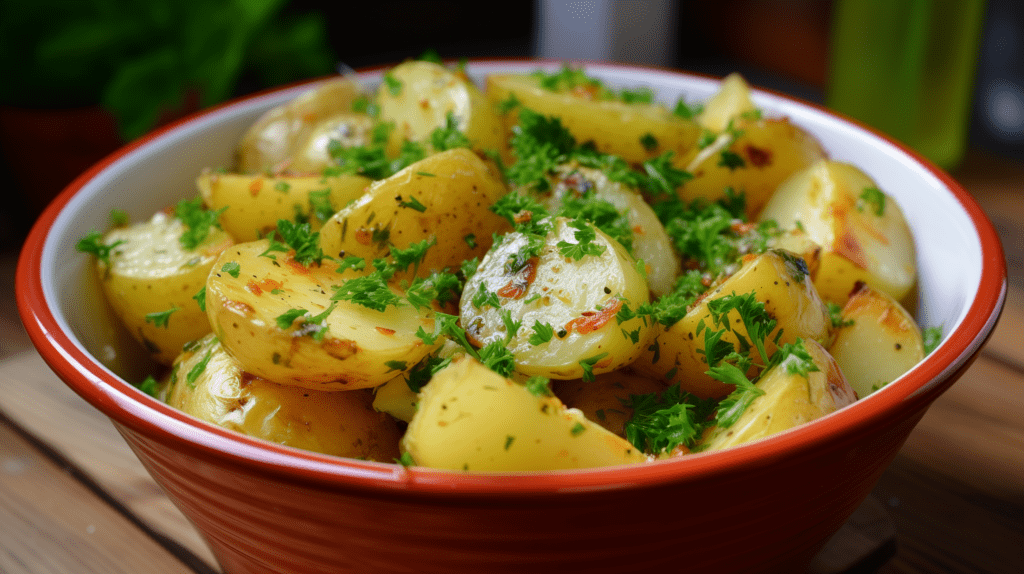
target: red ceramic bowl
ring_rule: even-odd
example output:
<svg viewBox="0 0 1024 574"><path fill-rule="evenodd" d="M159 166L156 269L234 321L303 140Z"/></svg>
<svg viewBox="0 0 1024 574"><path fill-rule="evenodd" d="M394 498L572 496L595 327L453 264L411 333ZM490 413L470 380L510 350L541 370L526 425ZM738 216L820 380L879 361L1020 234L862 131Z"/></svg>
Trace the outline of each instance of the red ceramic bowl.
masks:
<svg viewBox="0 0 1024 574"><path fill-rule="evenodd" d="M621 572L679 570L715 572L799 572L864 499L932 401L963 373L994 327L1004 301L1006 274L1002 249L992 226L969 195L945 173L894 141L820 108L759 90L754 101L770 115L784 115L819 138L832 158L858 164L903 206L915 237L920 278L917 315L925 326L943 326L944 343L913 370L872 396L821 419L765 440L727 450L642 465L567 472L468 474L336 458L271 444L200 422L142 394L124 381L143 379L123 356L121 336L106 317L85 256L75 252L74 243L92 229L105 229L111 208L126 209L135 221L194 193L193 179L203 166L230 165L234 145L248 124L265 110L298 94L305 86L295 86L239 100L193 116L126 146L77 179L42 215L24 247L17 275L18 306L35 346L61 379L110 418L152 475L203 534L227 572L352 573L385 572ZM705 100L716 89L716 80L667 71L594 64L587 71L614 86L649 85L664 102ZM556 68L556 62L474 62L468 71L478 79L491 72ZM369 84L380 80L379 71L362 74Z"/></svg>

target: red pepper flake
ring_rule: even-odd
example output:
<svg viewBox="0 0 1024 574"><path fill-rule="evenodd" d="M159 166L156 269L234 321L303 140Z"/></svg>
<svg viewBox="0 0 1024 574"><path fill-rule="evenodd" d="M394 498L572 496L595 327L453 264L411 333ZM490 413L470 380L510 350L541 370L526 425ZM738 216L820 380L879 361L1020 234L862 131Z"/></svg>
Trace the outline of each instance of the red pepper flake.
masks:
<svg viewBox="0 0 1024 574"><path fill-rule="evenodd" d="M738 235L743 235L750 232L757 228L758 223L754 222L736 222L731 225L731 230Z"/></svg>
<svg viewBox="0 0 1024 574"><path fill-rule="evenodd" d="M527 261L523 267L513 275L508 284L497 290L496 294L502 297L514 299L520 298L527 292L529 287L535 279L537 267L539 260L536 256Z"/></svg>
<svg viewBox="0 0 1024 574"><path fill-rule="evenodd" d="M770 149L761 148L748 144L745 148L746 155L750 163L757 168L764 168L772 164L772 153Z"/></svg>
<svg viewBox="0 0 1024 574"><path fill-rule="evenodd" d="M267 278L259 282L250 279L246 285L246 289L250 291L253 295L260 296L265 291L272 291L281 287L282 286L282 282Z"/></svg>
<svg viewBox="0 0 1024 574"><path fill-rule="evenodd" d="M354 237L357 242L362 245L370 245L372 242L372 233L365 228L361 227L355 231Z"/></svg>
<svg viewBox="0 0 1024 574"><path fill-rule="evenodd" d="M624 303L621 299L616 298L611 300L599 311L584 311L581 316L570 321L563 327L567 333L571 333L574 329L580 334L587 334L595 331L599 329L609 322L618 312Z"/></svg>
<svg viewBox="0 0 1024 574"><path fill-rule="evenodd" d="M518 224L526 223L532 220L533 215L531 211L524 210L519 212L513 217L513 221Z"/></svg>
<svg viewBox="0 0 1024 574"><path fill-rule="evenodd" d="M253 197L257 197L261 190L263 186L264 181L262 177L257 177L250 183L249 188L250 195Z"/></svg>
<svg viewBox="0 0 1024 574"><path fill-rule="evenodd" d="M394 335L396 331L395 330L383 327L378 326L374 328L380 333L386 336L390 336Z"/></svg>
<svg viewBox="0 0 1024 574"><path fill-rule="evenodd" d="M292 270L299 274L305 275L309 275L309 269L301 263L289 257L285 262Z"/></svg>

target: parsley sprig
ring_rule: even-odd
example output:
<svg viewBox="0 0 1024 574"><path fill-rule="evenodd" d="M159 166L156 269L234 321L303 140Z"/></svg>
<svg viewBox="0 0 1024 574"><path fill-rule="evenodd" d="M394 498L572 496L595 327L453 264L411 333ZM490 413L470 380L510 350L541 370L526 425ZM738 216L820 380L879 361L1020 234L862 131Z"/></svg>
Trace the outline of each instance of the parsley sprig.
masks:
<svg viewBox="0 0 1024 574"><path fill-rule="evenodd" d="M211 228L220 228L219 217L227 207L223 207L217 210L208 210L203 207L202 198L198 197L192 200L183 200L175 206L174 215L182 222L186 229L179 238L179 242L185 250L195 250L208 236Z"/></svg>

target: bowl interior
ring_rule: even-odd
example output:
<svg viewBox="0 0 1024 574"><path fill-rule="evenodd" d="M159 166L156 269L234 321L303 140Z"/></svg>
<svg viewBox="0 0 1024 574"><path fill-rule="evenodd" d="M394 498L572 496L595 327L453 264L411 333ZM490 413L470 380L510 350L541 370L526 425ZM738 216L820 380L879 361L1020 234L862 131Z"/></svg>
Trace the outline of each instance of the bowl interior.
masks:
<svg viewBox="0 0 1024 574"><path fill-rule="evenodd" d="M235 145L247 127L264 111L301 93L309 86L295 86L226 104L192 117L129 146L112 156L74 183L56 203L66 202L56 215L45 236L38 263L41 288L58 330L64 332L74 348L95 359L111 380L141 381L149 367L134 359L138 348L126 350L125 338L97 302L101 298L91 271L91 259L74 251L76 242L91 230L106 230L112 209L126 210L134 222L146 219L155 211L196 195L195 178L203 167L230 166ZM965 208L966 194L936 168L882 136L821 109L758 89L754 94L755 103L770 116L786 116L819 139L832 159L851 162L861 168L901 205L915 237L919 278L916 314L921 325L942 327L945 345L967 317L983 279L983 242L976 227L976 217ZM658 99L672 105L681 97L692 103L707 99L717 88L717 80L673 72L596 64L587 66L588 72L614 87L649 85ZM539 67L558 68L559 62L471 62L467 70L482 86L485 75L498 72L531 71ZM971 340L955 354L955 361L964 361L982 342ZM936 383L936 377L916 377L914 393ZM368 86L380 81L380 71L360 74ZM872 400L909 381L907 376L868 399ZM959 365L945 365L946 371Z"/></svg>

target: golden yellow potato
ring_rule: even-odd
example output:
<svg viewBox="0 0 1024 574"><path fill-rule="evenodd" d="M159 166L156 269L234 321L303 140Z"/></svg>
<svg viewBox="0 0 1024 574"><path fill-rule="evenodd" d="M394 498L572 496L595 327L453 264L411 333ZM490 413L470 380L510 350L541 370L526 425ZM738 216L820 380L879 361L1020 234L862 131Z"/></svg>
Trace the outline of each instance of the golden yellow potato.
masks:
<svg viewBox="0 0 1024 574"><path fill-rule="evenodd" d="M505 185L490 166L470 150L461 148L433 155L411 165L388 178L372 184L364 195L332 217L319 232L323 252L336 257L355 256L370 260L388 256L390 247L404 248L424 240L436 239L436 244L428 250L419 267L419 275L450 267L458 268L464 260L483 256L491 244L492 234L502 232L510 227L506 220L490 211L489 207L506 193Z"/></svg>
<svg viewBox="0 0 1024 574"><path fill-rule="evenodd" d="M745 194L748 219L754 220L782 182L795 173L808 167L825 156L824 150L814 137L785 118L739 120L736 127L742 131L738 138L728 133L721 134L718 140L705 148L680 158L676 163L694 176L677 191L683 199L689 201L699 197L714 200L724 197L726 187Z"/></svg>
<svg viewBox="0 0 1024 574"><path fill-rule="evenodd" d="M346 112L333 115L319 121L301 138L293 142L291 154L285 172L293 174L320 174L328 167L336 163L330 152L332 140L343 149L371 144L374 119L365 113Z"/></svg>
<svg viewBox="0 0 1024 574"><path fill-rule="evenodd" d="M277 173L287 170L298 145L303 144L316 129L320 122L337 114L352 112L354 102L362 96L362 88L354 79L347 77L338 77L321 83L287 103L267 111L245 132L238 145L238 170L243 173L258 173L262 172Z"/></svg>
<svg viewBox="0 0 1024 574"><path fill-rule="evenodd" d="M594 198L608 202L624 215L632 237L632 255L645 263L648 285L653 296L661 296L671 291L681 267L680 260L664 227L651 207L637 191L610 179L600 170L569 164L559 168L552 178L552 184L549 191L539 195L542 202L551 213L555 213L565 201L577 199L585 192L592 193Z"/></svg>
<svg viewBox="0 0 1024 574"><path fill-rule="evenodd" d="M896 379L909 370L924 358L925 354L920 329L907 311L897 302L882 292L861 284L850 296L841 314L843 324L838 330L829 351L840 367L851 387L862 398Z"/></svg>
<svg viewBox="0 0 1024 574"><path fill-rule="evenodd" d="M463 73L452 71L439 64L423 61L408 61L389 70L377 91L377 100L380 110L378 118L381 122L395 124L389 142L389 153L398 155L403 141L429 143L432 132L447 125L448 114L452 115L458 128L469 140L474 150L502 152L507 147L500 119L482 93Z"/></svg>
<svg viewBox="0 0 1024 574"><path fill-rule="evenodd" d="M179 239L187 229L180 219L161 212L153 216L149 221L111 230L102 238L105 245L123 242L111 250L108 264L98 260L97 265L103 290L114 312L136 338L143 343L154 359L168 366L180 352L183 345L210 332L210 326L195 297L205 285L206 278L220 253L233 244L231 237L222 230L211 227L206 238L192 250L184 248Z"/></svg>
<svg viewBox="0 0 1024 574"><path fill-rule="evenodd" d="M226 208L220 217L221 226L238 242L256 241L275 228L279 219L294 220L298 218L309 222L313 230L317 230L336 212L361 196L372 181L360 175L272 177L259 174L252 175L227 173L204 170L197 179L197 186L204 201L212 209Z"/></svg>
<svg viewBox="0 0 1024 574"><path fill-rule="evenodd" d="M269 240L238 244L221 254L207 280L206 303L208 317L222 343L242 364L246 371L278 383L320 390L346 390L374 387L409 369L440 344L428 345L414 334L421 326L428 334L434 330L434 314L428 309L416 309L407 303L378 310L347 301L331 301L335 288L357 275L352 270L339 275L335 262L325 259L321 265L304 266L278 251L273 259L260 255L267 251Z"/></svg>
<svg viewBox="0 0 1024 574"><path fill-rule="evenodd" d="M687 155L696 145L701 129L694 121L678 117L661 104L627 103L618 100L594 99L587 91L555 92L542 87L538 78L530 75L489 75L486 84L486 96L496 107L514 97L522 106L540 114L560 118L562 124L580 143L593 142L598 151L619 156L629 162L638 164L658 156L667 151L672 151L678 156ZM507 138L518 121L518 112L514 109L504 116Z"/></svg>
<svg viewBox="0 0 1024 574"><path fill-rule="evenodd" d="M580 245L576 235L579 231L567 218L552 218L552 227L537 255L524 260L519 254L531 239L521 232L509 233L480 263L475 274L468 278L460 304L460 320L471 342L480 347L500 341L515 354L516 370L527 375L539 375L555 379L582 378L588 371L597 374L615 370L631 363L648 344L653 328L644 318L636 317L620 323L616 315L625 306L634 310L649 301L649 289L634 260L620 244L589 224L583 225L595 234L590 244L601 253L583 255L578 259L563 253L559 243L569 248ZM508 333L505 314L513 321L522 324L516 333ZM545 341L532 340L546 330Z"/></svg>
<svg viewBox="0 0 1024 574"><path fill-rule="evenodd" d="M915 251L913 238L899 205L882 191L873 180L852 164L822 160L794 175L781 186L762 211L760 218L776 220L782 228L801 227L809 238L823 247L819 274L814 284L823 298L843 305L857 281L862 281L900 301L910 293L916 282Z"/></svg>
<svg viewBox="0 0 1024 574"><path fill-rule="evenodd" d="M768 357L773 352L775 335L781 330L781 344L801 338L830 343L831 320L827 307L818 295L801 259L783 251L770 250L758 256L747 256L741 268L709 292L676 323L668 327L658 326L654 341L631 367L636 371L672 384L679 383L682 389L703 398L723 397L734 388L705 374L708 366L704 352L705 345L704 334L697 332L713 325L709 302L734 294L741 295L753 293L756 300L764 304L766 312L778 322L767 338L765 347ZM739 321L737 311L729 315L733 330L748 338L745 326ZM738 340L733 332L727 331L721 339L736 345ZM755 357L758 352L751 350L751 356Z"/></svg>
<svg viewBox="0 0 1024 574"><path fill-rule="evenodd" d="M332 455L390 462L399 456L398 447L401 433L395 420L370 408L372 397L369 391L324 392L277 384L245 372L239 362L223 348L214 335L210 334L192 345L178 357L165 391L168 404L204 421L251 436L297 448Z"/></svg>
<svg viewBox="0 0 1024 574"><path fill-rule="evenodd" d="M464 358L438 373L421 392L419 406L402 440L402 449L410 454L415 464L433 468L470 471L519 471L573 469L643 462L648 458L625 440L586 419L579 410L567 408L554 396L535 395L525 386L494 373L472 358Z"/></svg>
<svg viewBox="0 0 1024 574"><path fill-rule="evenodd" d="M595 381L572 380L552 381L551 386L553 393L568 407L580 410L588 420L595 422L616 435L625 437L625 425L633 415L633 409L624 405L623 401L628 402L631 395L643 395L663 392L666 387L664 383L645 376L636 374L623 370L595 376Z"/></svg>
<svg viewBox="0 0 1024 574"><path fill-rule="evenodd" d="M709 451L720 450L770 436L824 416L856 401L856 396L845 380L838 365L822 346L813 341L805 340L803 344L818 370L803 374L791 372L788 367L792 362L793 356L763 374L754 386L765 393L754 399L736 423L727 428L717 427L710 430L699 443L698 448Z"/></svg>
<svg viewBox="0 0 1024 574"><path fill-rule="evenodd" d="M705 102L702 111L694 118L700 125L716 134L726 130L730 123L738 121L742 115L756 111L756 107L751 98L750 87L742 76L736 72L725 77L722 81L717 92Z"/></svg>

